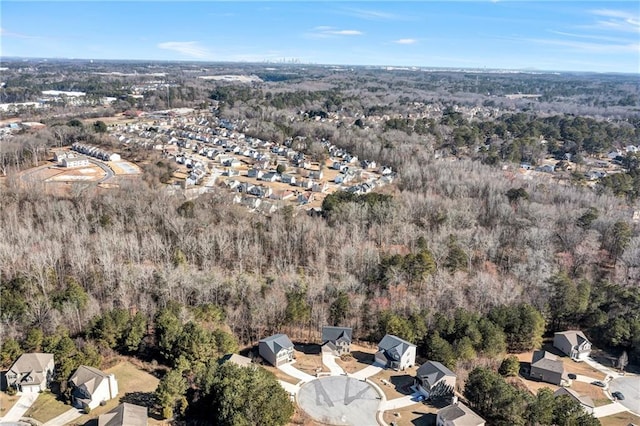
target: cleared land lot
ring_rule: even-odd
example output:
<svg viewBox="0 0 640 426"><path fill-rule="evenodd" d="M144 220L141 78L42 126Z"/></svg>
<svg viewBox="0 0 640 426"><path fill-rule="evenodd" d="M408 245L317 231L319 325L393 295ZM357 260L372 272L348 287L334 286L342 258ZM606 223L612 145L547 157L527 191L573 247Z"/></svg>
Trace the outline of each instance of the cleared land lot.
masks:
<svg viewBox="0 0 640 426"><path fill-rule="evenodd" d="M8 412L14 404L18 401L19 397L18 395L10 396L4 392L0 392L0 417L4 416L4 414Z"/></svg>

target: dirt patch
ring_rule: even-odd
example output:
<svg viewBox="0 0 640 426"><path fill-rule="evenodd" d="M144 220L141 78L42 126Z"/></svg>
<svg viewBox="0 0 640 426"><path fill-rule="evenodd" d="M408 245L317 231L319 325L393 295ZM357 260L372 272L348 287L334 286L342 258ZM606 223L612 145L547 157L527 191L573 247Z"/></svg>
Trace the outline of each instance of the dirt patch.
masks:
<svg viewBox="0 0 640 426"><path fill-rule="evenodd" d="M412 367L402 371L397 371L386 369L371 377L369 379L378 385L383 392L388 400L399 398L408 395L412 393L411 387L414 383L417 367Z"/></svg>
<svg viewBox="0 0 640 426"><path fill-rule="evenodd" d="M295 359L296 361L294 365L296 368L306 373L314 376L319 372L328 372L330 371L322 362L321 354L319 345L296 345L294 353Z"/></svg>
<svg viewBox="0 0 640 426"><path fill-rule="evenodd" d="M351 344L351 357L340 358L336 359L336 363L347 373L354 373L374 363L374 356L376 349L355 344Z"/></svg>
<svg viewBox="0 0 640 426"><path fill-rule="evenodd" d="M10 410L17 401L19 397L20 396L16 395L11 396L4 392L0 392L0 417L1 417Z"/></svg>
<svg viewBox="0 0 640 426"><path fill-rule="evenodd" d="M414 405L400 409L385 411L383 418L387 424L391 424L392 422L398 426L436 426L436 414L439 408L428 405L421 404L419 405Z"/></svg>

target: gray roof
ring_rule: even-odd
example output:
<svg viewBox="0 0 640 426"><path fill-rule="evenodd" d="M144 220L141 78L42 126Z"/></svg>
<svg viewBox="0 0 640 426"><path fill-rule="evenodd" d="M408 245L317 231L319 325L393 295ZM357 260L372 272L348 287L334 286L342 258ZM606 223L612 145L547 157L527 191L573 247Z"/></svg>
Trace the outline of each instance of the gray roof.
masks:
<svg viewBox="0 0 640 426"><path fill-rule="evenodd" d="M416 346L398 337L393 335L387 334L383 338L378 345L379 350L384 351L387 355L392 357L395 360L399 360L409 347L414 347Z"/></svg>
<svg viewBox="0 0 640 426"><path fill-rule="evenodd" d="M293 344L286 334L276 334L259 341L259 343L265 343L274 354L279 353L281 349L286 348L293 348Z"/></svg>
<svg viewBox="0 0 640 426"><path fill-rule="evenodd" d="M562 336L573 346L578 346L584 342L588 340L584 334L579 330L570 330L568 331L555 333L555 336Z"/></svg>
<svg viewBox="0 0 640 426"><path fill-rule="evenodd" d="M439 410L437 416L443 420L452 422L457 426L477 426L485 423L486 421L461 402L455 403Z"/></svg>
<svg viewBox="0 0 640 426"><path fill-rule="evenodd" d="M433 386L445 376L449 376L456 377L455 373L439 362L435 361L429 361L419 367L415 376L423 378L423 380L427 382L429 386Z"/></svg>
<svg viewBox="0 0 640 426"><path fill-rule="evenodd" d="M69 380L77 387L84 387L91 395L103 380L107 379L109 375L95 368L87 366L80 366L74 373Z"/></svg>
<svg viewBox="0 0 640 426"><path fill-rule="evenodd" d="M345 340L351 343L352 339L352 328L348 327L322 326L322 342L332 341Z"/></svg>
<svg viewBox="0 0 640 426"><path fill-rule="evenodd" d="M252 362L252 359L238 354L226 354L221 358L220 363L222 364L228 362L230 362L239 366L243 367L250 366Z"/></svg>
<svg viewBox="0 0 640 426"><path fill-rule="evenodd" d="M538 350L533 353L532 361L531 366L534 367L563 374L564 370L563 361L558 360L557 356L543 350Z"/></svg>
<svg viewBox="0 0 640 426"><path fill-rule="evenodd" d="M109 412L99 416L98 421L98 426L147 426L147 409L148 408L128 403L122 403Z"/></svg>
<svg viewBox="0 0 640 426"><path fill-rule="evenodd" d="M32 372L43 372L49 363L53 361L53 354L43 353L27 353L20 356L11 367L10 370L20 374L24 374Z"/></svg>
<svg viewBox="0 0 640 426"><path fill-rule="evenodd" d="M596 407L593 401L590 397L585 395L581 395L577 392L571 389L562 387L554 392L554 398L565 394L570 396L576 400L580 403L591 408Z"/></svg>

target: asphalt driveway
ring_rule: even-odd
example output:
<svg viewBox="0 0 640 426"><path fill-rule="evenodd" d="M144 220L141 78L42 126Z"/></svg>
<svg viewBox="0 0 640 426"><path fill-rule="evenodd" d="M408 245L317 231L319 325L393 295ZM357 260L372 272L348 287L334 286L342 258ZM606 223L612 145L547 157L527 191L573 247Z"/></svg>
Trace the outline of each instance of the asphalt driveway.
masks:
<svg viewBox="0 0 640 426"><path fill-rule="evenodd" d="M616 392L616 391L620 392L624 395L625 399L618 402L637 415L640 415L640 376L626 376L622 377L617 377L612 379L609 384L609 393Z"/></svg>

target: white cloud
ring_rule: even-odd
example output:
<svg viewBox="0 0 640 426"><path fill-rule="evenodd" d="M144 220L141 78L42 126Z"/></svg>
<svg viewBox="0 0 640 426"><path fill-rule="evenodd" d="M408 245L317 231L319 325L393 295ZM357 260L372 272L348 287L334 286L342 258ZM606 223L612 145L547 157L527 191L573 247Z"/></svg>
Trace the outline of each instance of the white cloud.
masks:
<svg viewBox="0 0 640 426"><path fill-rule="evenodd" d="M368 20L407 20L407 18L402 16L391 13L374 10L353 8L345 9L346 14L353 16L357 18Z"/></svg>
<svg viewBox="0 0 640 426"><path fill-rule="evenodd" d="M334 27L326 26L318 26L313 28L312 32L307 34L308 37L315 38L327 38L341 36L359 36L365 34L359 30L347 29L338 29Z"/></svg>
<svg viewBox="0 0 640 426"><path fill-rule="evenodd" d="M42 37L27 35L25 34L12 32L6 29L7 28L0 27L0 36L5 37L17 38L28 39L37 39Z"/></svg>
<svg viewBox="0 0 640 426"><path fill-rule="evenodd" d="M415 39L409 38L405 38L403 39L399 39L394 41L394 43L399 44L408 45L417 43L417 40Z"/></svg>
<svg viewBox="0 0 640 426"><path fill-rule="evenodd" d="M596 16L609 19L603 20L598 20L596 24L598 28L617 31L632 32L636 33L640 31L640 20L637 14L619 10L605 9L599 9L597 10L592 10L591 13Z"/></svg>
<svg viewBox="0 0 640 426"><path fill-rule="evenodd" d="M196 41L179 42L177 41L171 41L167 42L160 43L156 46L161 49L173 51L189 57L198 58L202 59L205 58L210 57L210 53Z"/></svg>

